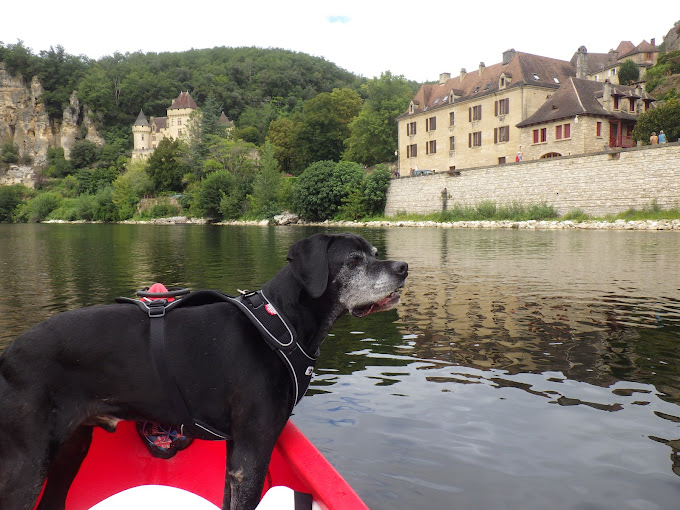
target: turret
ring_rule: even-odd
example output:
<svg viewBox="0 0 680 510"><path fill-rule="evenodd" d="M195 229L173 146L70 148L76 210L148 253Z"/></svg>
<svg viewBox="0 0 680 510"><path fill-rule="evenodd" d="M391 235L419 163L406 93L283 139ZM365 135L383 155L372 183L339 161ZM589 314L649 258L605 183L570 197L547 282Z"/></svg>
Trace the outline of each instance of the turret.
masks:
<svg viewBox="0 0 680 510"><path fill-rule="evenodd" d="M132 128L133 136L133 158L136 153L139 158L144 154L144 151L148 151L151 147L151 133L152 131L148 121L142 110L140 112Z"/></svg>

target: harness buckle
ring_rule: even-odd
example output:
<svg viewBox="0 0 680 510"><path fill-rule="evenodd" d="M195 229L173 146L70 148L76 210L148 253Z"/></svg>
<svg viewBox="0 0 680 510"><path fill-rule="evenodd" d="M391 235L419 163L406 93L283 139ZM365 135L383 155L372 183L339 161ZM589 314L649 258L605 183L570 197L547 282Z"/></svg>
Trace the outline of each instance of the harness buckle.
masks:
<svg viewBox="0 0 680 510"><path fill-rule="evenodd" d="M164 299L158 299L146 303L148 310L148 315L152 318L165 316L166 310L165 305L166 307L167 301Z"/></svg>

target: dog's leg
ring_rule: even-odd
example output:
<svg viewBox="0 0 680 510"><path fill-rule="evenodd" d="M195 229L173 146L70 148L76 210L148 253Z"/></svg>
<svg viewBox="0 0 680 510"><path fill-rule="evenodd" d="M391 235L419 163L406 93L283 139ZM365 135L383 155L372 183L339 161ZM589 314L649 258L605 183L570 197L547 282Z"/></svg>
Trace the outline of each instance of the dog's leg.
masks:
<svg viewBox="0 0 680 510"><path fill-rule="evenodd" d="M26 441L31 441L36 438L28 437L15 437L16 444L0 441L0 510L29 510L33 508L43 486L47 469L47 458L41 459L39 453L41 445L35 450L31 447L36 446L37 440L30 448L26 448ZM46 445L43 451L47 450Z"/></svg>
<svg viewBox="0 0 680 510"><path fill-rule="evenodd" d="M227 446L227 470L225 484L225 491L222 510L252 510L256 508L260 500L272 451L278 434L272 442L268 437L252 438L244 438L228 441Z"/></svg>
<svg viewBox="0 0 680 510"><path fill-rule="evenodd" d="M66 441L59 449L49 469L44 492L37 510L64 510L68 492L89 449L92 439L93 427L81 425Z"/></svg>

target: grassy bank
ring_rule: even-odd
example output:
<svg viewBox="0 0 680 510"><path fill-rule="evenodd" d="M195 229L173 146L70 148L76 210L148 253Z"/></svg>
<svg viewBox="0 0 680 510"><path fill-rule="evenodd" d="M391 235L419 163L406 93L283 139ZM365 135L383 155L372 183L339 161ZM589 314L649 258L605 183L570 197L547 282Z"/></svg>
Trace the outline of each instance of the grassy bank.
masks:
<svg viewBox="0 0 680 510"><path fill-rule="evenodd" d="M613 222L617 220L634 221L657 220L669 220L680 219L680 210L676 208L670 209L661 209L656 202L643 209L630 209L616 215L607 215L603 217L591 216L577 209L560 216L553 207L545 204L531 205L527 206L517 203L509 205L498 205L493 202L482 202L475 207L455 205L450 210L427 214L414 214L399 212L394 216L365 218L364 221L424 221L447 222L470 221L527 221L531 220L544 221L571 221L575 222L598 221L606 221Z"/></svg>

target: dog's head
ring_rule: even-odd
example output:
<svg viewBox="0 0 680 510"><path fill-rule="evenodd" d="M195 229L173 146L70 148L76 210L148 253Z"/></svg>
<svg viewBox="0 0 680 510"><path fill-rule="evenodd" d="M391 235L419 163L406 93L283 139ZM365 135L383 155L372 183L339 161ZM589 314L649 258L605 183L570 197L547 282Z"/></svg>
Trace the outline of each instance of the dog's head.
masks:
<svg viewBox="0 0 680 510"><path fill-rule="evenodd" d="M288 253L288 259L295 278L312 298L317 298L326 295L338 306L358 317L362 317L370 313L391 309L399 303L399 291L403 286L408 273L408 266L407 262L379 260L377 250L361 236L353 234L317 234L293 244Z"/></svg>

